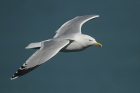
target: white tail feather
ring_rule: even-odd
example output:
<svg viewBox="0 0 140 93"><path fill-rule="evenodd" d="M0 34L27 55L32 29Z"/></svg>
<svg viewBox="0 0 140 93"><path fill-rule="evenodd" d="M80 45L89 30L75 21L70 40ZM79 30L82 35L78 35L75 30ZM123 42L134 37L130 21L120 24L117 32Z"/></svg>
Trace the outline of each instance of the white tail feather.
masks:
<svg viewBox="0 0 140 93"><path fill-rule="evenodd" d="M35 43L31 43L26 47L25 48L25 49L29 49L41 47L41 42L37 42Z"/></svg>

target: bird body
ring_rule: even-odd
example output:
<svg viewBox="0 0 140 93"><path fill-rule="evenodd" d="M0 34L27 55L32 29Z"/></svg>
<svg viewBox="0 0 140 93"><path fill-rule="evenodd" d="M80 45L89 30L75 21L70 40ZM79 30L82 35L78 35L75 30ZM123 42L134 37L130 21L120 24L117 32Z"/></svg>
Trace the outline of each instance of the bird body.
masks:
<svg viewBox="0 0 140 93"><path fill-rule="evenodd" d="M71 40L71 42L66 46L62 49L61 48L61 52L72 52L81 51L92 45L93 45L94 42L96 42L93 38L87 35L81 34L76 34L75 36L75 40ZM92 42L89 40L94 40ZM88 38L86 37L90 37L90 39Z"/></svg>

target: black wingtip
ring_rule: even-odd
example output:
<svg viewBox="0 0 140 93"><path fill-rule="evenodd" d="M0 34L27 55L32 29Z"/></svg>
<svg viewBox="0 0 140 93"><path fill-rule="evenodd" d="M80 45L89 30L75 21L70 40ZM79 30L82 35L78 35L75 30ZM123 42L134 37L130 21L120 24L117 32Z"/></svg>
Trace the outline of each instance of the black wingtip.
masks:
<svg viewBox="0 0 140 93"><path fill-rule="evenodd" d="M14 75L9 79L13 80L19 77Z"/></svg>
<svg viewBox="0 0 140 93"><path fill-rule="evenodd" d="M11 78L11 80L13 80L23 75L28 73L33 70L40 65L35 66L31 68L25 69L26 68L26 64L23 64L23 66L21 66Z"/></svg>
<svg viewBox="0 0 140 93"><path fill-rule="evenodd" d="M17 71L16 72L10 79L13 80L19 77L19 75L18 74L20 69Z"/></svg>

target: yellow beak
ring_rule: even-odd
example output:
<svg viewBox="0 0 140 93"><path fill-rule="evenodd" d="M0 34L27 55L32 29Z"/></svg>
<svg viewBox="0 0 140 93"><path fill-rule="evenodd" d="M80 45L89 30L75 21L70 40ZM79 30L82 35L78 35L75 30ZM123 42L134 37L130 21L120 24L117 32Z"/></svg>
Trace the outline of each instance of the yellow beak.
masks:
<svg viewBox="0 0 140 93"><path fill-rule="evenodd" d="M95 43L93 44L100 47L102 47L102 43L101 45L99 42L97 42Z"/></svg>

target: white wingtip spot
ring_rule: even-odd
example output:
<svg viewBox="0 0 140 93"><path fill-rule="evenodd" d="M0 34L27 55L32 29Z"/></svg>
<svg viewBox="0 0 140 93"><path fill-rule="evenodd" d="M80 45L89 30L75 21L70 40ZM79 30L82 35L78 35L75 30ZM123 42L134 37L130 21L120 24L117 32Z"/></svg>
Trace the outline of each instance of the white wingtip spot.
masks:
<svg viewBox="0 0 140 93"><path fill-rule="evenodd" d="M9 79L13 80L17 78L19 77L17 76L15 77L13 76Z"/></svg>

